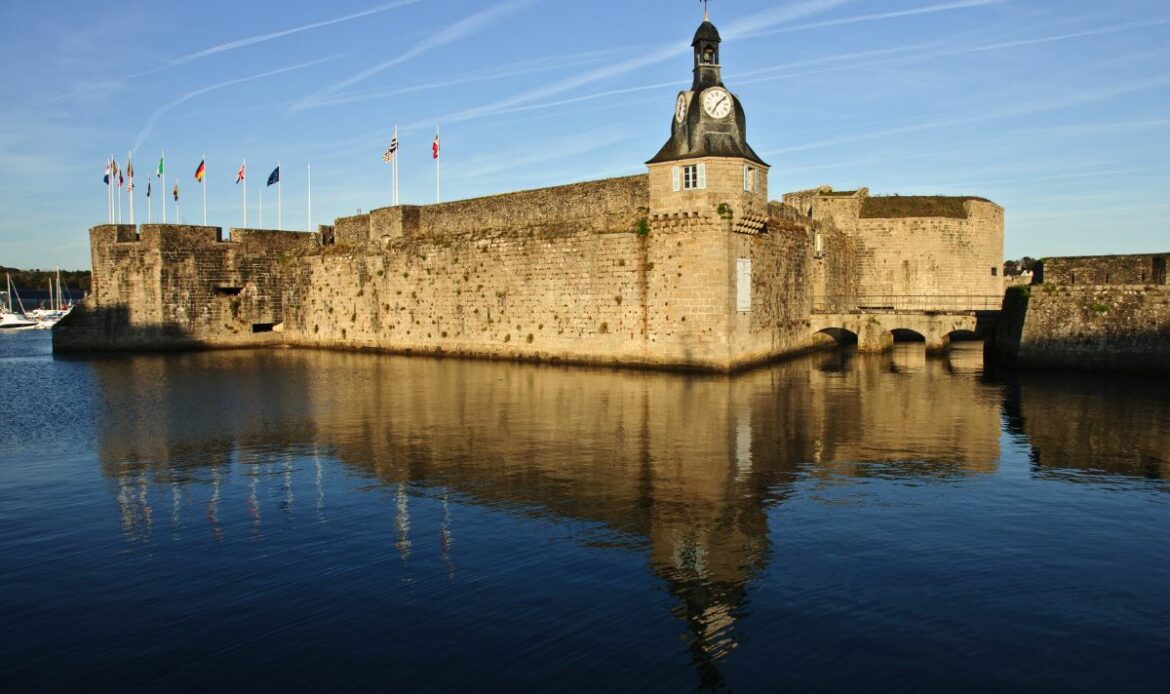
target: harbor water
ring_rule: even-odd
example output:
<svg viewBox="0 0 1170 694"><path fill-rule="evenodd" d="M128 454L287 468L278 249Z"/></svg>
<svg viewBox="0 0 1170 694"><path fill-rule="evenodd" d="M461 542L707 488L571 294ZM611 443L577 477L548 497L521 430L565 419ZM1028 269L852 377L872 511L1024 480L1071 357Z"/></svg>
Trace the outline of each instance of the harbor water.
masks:
<svg viewBox="0 0 1170 694"><path fill-rule="evenodd" d="M926 357L921 345L900 345L890 354L823 353L730 377L299 350L237 351L64 359L53 357L48 330L0 336L0 679L10 691L206 691L214 688L552 691L971 690L1163 691L1170 678L1170 392L1166 379L1068 373L1019 373L985 368L979 345L960 345L946 358Z"/></svg>

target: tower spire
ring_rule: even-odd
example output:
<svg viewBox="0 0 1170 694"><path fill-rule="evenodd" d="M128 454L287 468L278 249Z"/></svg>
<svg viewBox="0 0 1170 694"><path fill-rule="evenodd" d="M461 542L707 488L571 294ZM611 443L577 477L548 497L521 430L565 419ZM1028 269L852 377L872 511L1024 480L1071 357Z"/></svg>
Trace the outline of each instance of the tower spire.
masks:
<svg viewBox="0 0 1170 694"><path fill-rule="evenodd" d="M709 21L708 0L700 0L703 4L704 8L704 21Z"/></svg>

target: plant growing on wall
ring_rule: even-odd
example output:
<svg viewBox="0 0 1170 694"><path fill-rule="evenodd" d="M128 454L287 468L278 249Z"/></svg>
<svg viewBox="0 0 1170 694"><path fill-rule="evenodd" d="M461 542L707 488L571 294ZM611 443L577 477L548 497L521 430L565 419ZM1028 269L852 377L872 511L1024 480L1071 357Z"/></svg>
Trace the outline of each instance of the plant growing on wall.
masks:
<svg viewBox="0 0 1170 694"><path fill-rule="evenodd" d="M718 215L724 220L731 220L733 216L732 208L725 202L719 204L716 209Z"/></svg>
<svg viewBox="0 0 1170 694"><path fill-rule="evenodd" d="M645 207L639 207L637 210L637 215L634 224L634 230L636 234L643 237L648 236L650 229L649 223L648 221L649 209Z"/></svg>

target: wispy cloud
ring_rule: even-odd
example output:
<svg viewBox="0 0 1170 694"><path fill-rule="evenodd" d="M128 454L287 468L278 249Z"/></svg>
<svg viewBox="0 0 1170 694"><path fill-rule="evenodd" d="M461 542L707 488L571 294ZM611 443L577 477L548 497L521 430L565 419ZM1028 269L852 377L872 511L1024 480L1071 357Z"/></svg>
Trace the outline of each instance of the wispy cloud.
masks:
<svg viewBox="0 0 1170 694"><path fill-rule="evenodd" d="M484 30L491 24L504 17L534 4L538 0L507 0L431 33L423 40L394 58L363 70L331 86L313 93L293 105L294 109L312 108L320 105L346 88L365 80L392 67L406 62L434 49L451 43Z"/></svg>
<svg viewBox="0 0 1170 694"><path fill-rule="evenodd" d="M401 7L422 2L422 0L397 0L361 11L329 19L223 43L163 62L159 65L150 69L130 74L120 78L90 84L66 94L56 96L49 100L50 103L89 92L101 90L114 91L126 88L124 81L157 73L217 54L270 41L299 33L329 26L381 13Z"/></svg>
<svg viewBox="0 0 1170 694"><path fill-rule="evenodd" d="M186 93L157 109L148 119L136 138L132 149L136 151L150 135L160 119L169 112L178 106L188 101L206 93L227 87L310 67L335 59L340 56L333 56L284 67L241 78L226 81L200 88Z"/></svg>
<svg viewBox="0 0 1170 694"><path fill-rule="evenodd" d="M1011 107L970 116L946 118L911 125L806 144L767 152L765 156L817 149L927 130L965 125L972 123L1016 117L1091 103L1104 101L1127 94L1170 85L1170 75L1137 80L1094 90L1086 90L1071 96L1037 100Z"/></svg>
<svg viewBox="0 0 1170 694"><path fill-rule="evenodd" d="M1070 33L971 46L951 48L874 61L854 63L811 71L785 72L793 67L860 57L868 57L914 51L938 45L943 42L933 42L873 51L846 54L790 63L738 74L736 77L748 77L736 83L743 85L828 72L883 66L904 65L932 61L938 58L984 52L990 52L1096 36L1170 24L1170 19L1154 19ZM1126 59L1132 60L1151 55L1155 55L1160 52L1143 52L1140 56L1124 56L1112 58L1102 63L1111 63ZM955 38L946 39L946 43L954 43Z"/></svg>
<svg viewBox="0 0 1170 694"><path fill-rule="evenodd" d="M593 151L606 148L633 138L631 134L619 130L611 126L575 134L566 138L560 138L535 149L532 154L516 157L488 157L481 163L472 162L460 169L460 177L474 178L511 169L525 167L569 157L573 157Z"/></svg>
<svg viewBox="0 0 1170 694"><path fill-rule="evenodd" d="M450 114L438 119L444 122L458 122L490 114L509 111L520 104L557 95L584 85L624 74L678 57L691 50L689 43L682 41L663 45L655 49L650 49L640 56L592 70L479 107ZM723 32L724 37L733 37L738 33L745 33L751 28L767 27L807 16L830 11L855 0L806 0L751 14L731 22Z"/></svg>
<svg viewBox="0 0 1170 694"><path fill-rule="evenodd" d="M775 29L761 30L747 30L740 38L751 38L832 26L875 21L942 12L1002 4L1016 0L960 0L954 2L950 2L916 8L842 18Z"/></svg>
<svg viewBox="0 0 1170 694"><path fill-rule="evenodd" d="M317 102L317 106L339 105L437 89L465 84L512 77L573 67L599 62L620 53L626 53L630 49L624 48L590 51L565 55L523 60L471 73L400 88L368 91L323 99Z"/></svg>

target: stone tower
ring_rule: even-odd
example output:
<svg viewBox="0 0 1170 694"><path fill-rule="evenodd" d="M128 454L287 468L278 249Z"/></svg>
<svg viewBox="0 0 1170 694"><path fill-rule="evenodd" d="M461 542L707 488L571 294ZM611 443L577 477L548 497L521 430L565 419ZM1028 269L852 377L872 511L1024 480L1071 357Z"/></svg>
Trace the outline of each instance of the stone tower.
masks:
<svg viewBox="0 0 1170 694"><path fill-rule="evenodd" d="M759 231L751 227L763 225L766 212L768 166L747 144L745 113L738 98L726 89L722 83L719 53L721 39L715 26L705 18L693 37L693 83L691 89L678 94L671 126L671 136L657 154L647 162L650 181L650 211L653 216L683 214L734 220L735 226L748 225L743 231Z"/></svg>

